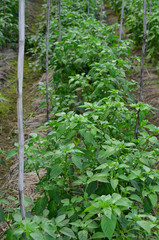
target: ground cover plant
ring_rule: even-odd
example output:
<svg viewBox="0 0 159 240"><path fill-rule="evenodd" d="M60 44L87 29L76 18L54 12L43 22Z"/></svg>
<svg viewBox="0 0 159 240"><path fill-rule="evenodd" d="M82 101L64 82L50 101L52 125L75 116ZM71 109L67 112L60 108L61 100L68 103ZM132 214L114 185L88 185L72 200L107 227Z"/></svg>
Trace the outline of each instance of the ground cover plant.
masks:
<svg viewBox="0 0 159 240"><path fill-rule="evenodd" d="M7 209L8 214L3 215L3 220L11 223L10 229L5 234L6 239L23 239L23 232L27 239L53 239L61 240L77 239L81 240L102 239L159 239L158 214L159 171L153 167L158 160L159 148L157 136L159 128L150 123L145 117L153 110L151 106L141 102L137 103L132 95L132 91L136 91L138 87L134 80L127 80L127 75L131 73L133 66L130 55L133 47L133 41L129 39L122 41L119 49L118 44L119 35L116 30L119 24L108 26L96 19L97 11L93 11L94 2L89 1L92 8L88 17L86 1L68 1L62 1L61 9L62 41L58 42L58 23L56 17L56 1L53 5L50 22L50 69L54 69L54 75L49 87L50 103L53 117L44 125L31 134L25 146L26 161L25 162L25 171L36 171L39 181L36 190L39 194L39 198L33 202L26 198L27 208L27 216L26 220L21 220L19 208L10 215L10 209ZM30 40L34 42L33 53L38 56L34 67L44 68L45 48L44 23L38 35ZM134 139L137 112L140 108L140 123L138 139ZM45 96L45 85L40 82L40 91ZM46 175L40 179L39 169L45 169ZM44 102L40 107L46 107ZM9 206L9 201L3 203Z"/></svg>

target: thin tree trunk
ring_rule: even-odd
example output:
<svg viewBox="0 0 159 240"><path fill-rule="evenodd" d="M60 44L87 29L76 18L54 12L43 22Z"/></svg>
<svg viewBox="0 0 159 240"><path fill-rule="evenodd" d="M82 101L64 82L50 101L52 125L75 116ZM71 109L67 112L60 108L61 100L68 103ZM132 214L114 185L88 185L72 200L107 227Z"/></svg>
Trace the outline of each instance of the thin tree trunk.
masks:
<svg viewBox="0 0 159 240"><path fill-rule="evenodd" d="M100 15L100 23L101 23L103 19L102 20L103 10L103 0L101 0L101 4Z"/></svg>
<svg viewBox="0 0 159 240"><path fill-rule="evenodd" d="M142 54L141 67L141 71L140 86L140 92L139 101L142 102L143 100L143 84L144 68L144 62L145 56L146 40L146 0L143 0L144 17L143 24L144 33L143 34L143 39ZM138 137L138 130L140 122L139 123L139 119L140 109L137 114L137 120L135 132L135 139L139 138Z"/></svg>
<svg viewBox="0 0 159 240"><path fill-rule="evenodd" d="M19 0L19 45L18 64L17 83L17 115L18 123L19 143L19 179L18 183L19 193L20 204L21 214L22 219L24 219L26 214L25 211L24 193L23 189L24 169L24 142L23 123L23 104L22 97L23 81L23 77L24 59L24 55L25 35L25 0Z"/></svg>
<svg viewBox="0 0 159 240"><path fill-rule="evenodd" d="M58 0L58 13L59 27L59 41L61 41L61 0Z"/></svg>
<svg viewBox="0 0 159 240"><path fill-rule="evenodd" d="M47 22L46 26L47 24L46 29L46 100L47 116L47 122L49 119L49 99L48 84L48 58L49 52L48 54L49 48L49 22L50 6L50 2L51 1L47 0Z"/></svg>
<svg viewBox="0 0 159 240"><path fill-rule="evenodd" d="M89 16L90 10L90 4L89 0L87 0L87 12Z"/></svg>
<svg viewBox="0 0 159 240"><path fill-rule="evenodd" d="M119 43L119 45L122 37L123 24L124 10L125 4L125 0L123 0L122 3L122 7L121 16L120 29Z"/></svg>

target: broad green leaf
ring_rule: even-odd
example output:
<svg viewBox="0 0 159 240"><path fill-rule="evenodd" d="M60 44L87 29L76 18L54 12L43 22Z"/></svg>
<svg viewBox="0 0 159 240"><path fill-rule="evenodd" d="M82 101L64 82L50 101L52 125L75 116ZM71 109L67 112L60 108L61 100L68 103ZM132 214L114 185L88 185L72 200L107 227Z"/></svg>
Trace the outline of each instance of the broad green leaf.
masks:
<svg viewBox="0 0 159 240"><path fill-rule="evenodd" d="M41 232L37 230L29 235L35 240L44 240L44 238Z"/></svg>
<svg viewBox="0 0 159 240"><path fill-rule="evenodd" d="M57 225L65 219L66 215L65 214L58 216L55 220L55 221Z"/></svg>
<svg viewBox="0 0 159 240"><path fill-rule="evenodd" d="M117 180L119 179L111 179L110 181L111 185L114 190L114 192L117 186L119 181Z"/></svg>
<svg viewBox="0 0 159 240"><path fill-rule="evenodd" d="M31 133L29 134L32 138L36 138L37 136L37 134L35 133Z"/></svg>
<svg viewBox="0 0 159 240"><path fill-rule="evenodd" d="M7 160L14 156L18 153L18 150L17 149L13 149L7 153L7 155L6 160Z"/></svg>
<svg viewBox="0 0 159 240"><path fill-rule="evenodd" d="M75 165L75 166L81 170L83 169L82 165L83 166L81 159L82 161L82 157L75 154L72 154L72 161Z"/></svg>
<svg viewBox="0 0 159 240"><path fill-rule="evenodd" d="M62 172L62 167L60 165L56 164L57 165L53 165L52 168L50 175L50 179L52 179L58 177Z"/></svg>
<svg viewBox="0 0 159 240"><path fill-rule="evenodd" d="M0 207L0 222L5 222L5 217L4 212Z"/></svg>
<svg viewBox="0 0 159 240"><path fill-rule="evenodd" d="M137 195L136 194L132 194L130 197L130 199L134 200L138 202L142 202L141 198Z"/></svg>
<svg viewBox="0 0 159 240"><path fill-rule="evenodd" d="M141 220L143 221L137 221L137 224L147 232L150 234L151 232L151 228L155 226L156 225L152 224L152 222L148 221Z"/></svg>
<svg viewBox="0 0 159 240"><path fill-rule="evenodd" d="M66 132L66 126L67 125L63 124L59 126L56 132L56 136L57 140Z"/></svg>
<svg viewBox="0 0 159 240"><path fill-rule="evenodd" d="M6 167L6 163L0 158L0 163L5 167Z"/></svg>
<svg viewBox="0 0 159 240"><path fill-rule="evenodd" d="M99 232L95 233L92 237L92 239L98 239L105 238L105 234L102 232Z"/></svg>
<svg viewBox="0 0 159 240"><path fill-rule="evenodd" d="M150 142L155 144L159 144L159 142L157 138L157 137L154 136L149 139Z"/></svg>
<svg viewBox="0 0 159 240"><path fill-rule="evenodd" d="M78 236L79 240L87 240L88 238L88 232L85 230L78 232Z"/></svg>
<svg viewBox="0 0 159 240"><path fill-rule="evenodd" d="M116 218L112 213L111 219L107 218L109 217L103 216L101 222L101 227L106 237L110 240L112 239L116 226L117 219Z"/></svg>
<svg viewBox="0 0 159 240"><path fill-rule="evenodd" d="M65 235L69 237L75 238L76 239L74 232L69 228L67 227L65 227L61 229L60 232Z"/></svg>
<svg viewBox="0 0 159 240"><path fill-rule="evenodd" d="M112 210L110 206L103 208L103 211L104 215L110 219L111 219L112 214Z"/></svg>
<svg viewBox="0 0 159 240"><path fill-rule="evenodd" d="M152 209L152 205L150 199L147 197L144 201L144 212L146 213L150 213Z"/></svg>
<svg viewBox="0 0 159 240"><path fill-rule="evenodd" d="M149 194L148 196L150 200L153 207L155 207L157 203L158 199L158 198L156 194Z"/></svg>

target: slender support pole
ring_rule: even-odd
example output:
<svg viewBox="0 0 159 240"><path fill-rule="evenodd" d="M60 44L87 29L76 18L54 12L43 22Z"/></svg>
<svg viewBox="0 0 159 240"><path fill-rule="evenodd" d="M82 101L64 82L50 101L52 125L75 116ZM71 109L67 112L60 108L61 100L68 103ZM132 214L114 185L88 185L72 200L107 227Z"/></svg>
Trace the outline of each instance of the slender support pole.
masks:
<svg viewBox="0 0 159 240"><path fill-rule="evenodd" d="M87 12L89 16L90 10L90 4L89 0L87 0Z"/></svg>
<svg viewBox="0 0 159 240"><path fill-rule="evenodd" d="M58 13L59 27L59 41L61 41L61 0L58 0Z"/></svg>
<svg viewBox="0 0 159 240"><path fill-rule="evenodd" d="M101 0L101 4L100 15L100 23L101 23L103 19L102 20L103 16L103 0Z"/></svg>
<svg viewBox="0 0 159 240"><path fill-rule="evenodd" d="M146 0L143 0L144 15L143 26L144 31L143 35L143 39L142 54L141 67L141 71L140 86L140 92L139 101L142 102L143 102L143 84L144 68L145 53L146 43L146 29L147 31L146 26ZM137 120L135 132L135 139L139 138L138 137L138 130L140 122L139 121L139 117L140 109L137 114Z"/></svg>
<svg viewBox="0 0 159 240"><path fill-rule="evenodd" d="M149 14L149 18L151 16L152 8L152 0L150 0L150 5ZM150 21L148 25L148 30L147 39L148 41L150 29Z"/></svg>
<svg viewBox="0 0 159 240"><path fill-rule="evenodd" d="M19 177L18 182L19 196L20 202L21 216L24 220L26 215L25 210L24 193L23 189L24 169L24 141L23 122L23 102L22 98L23 82L23 77L24 59L24 55L25 35L25 0L19 0L19 45L18 64L17 83L17 113L18 123L19 143Z"/></svg>
<svg viewBox="0 0 159 240"><path fill-rule="evenodd" d="M125 0L123 0L122 3L122 7L121 16L120 29L119 43L119 45L122 37L122 35L123 24L124 10L125 4Z"/></svg>
<svg viewBox="0 0 159 240"><path fill-rule="evenodd" d="M48 80L49 82L48 77L48 58L49 52L48 54L49 48L49 20L50 6L50 2L51 1L47 0L47 15L46 19L47 17L46 30L46 100L47 116L47 122L49 119L49 99L48 84Z"/></svg>

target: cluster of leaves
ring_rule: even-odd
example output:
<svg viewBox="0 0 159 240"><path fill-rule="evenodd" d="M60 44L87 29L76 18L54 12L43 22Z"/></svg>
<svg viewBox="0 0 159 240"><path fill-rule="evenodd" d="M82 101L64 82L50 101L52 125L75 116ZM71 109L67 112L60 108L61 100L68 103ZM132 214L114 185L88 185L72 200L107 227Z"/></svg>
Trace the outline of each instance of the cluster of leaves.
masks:
<svg viewBox="0 0 159 240"><path fill-rule="evenodd" d="M11 0L13 1L7 0L2 0L0 6L0 48L3 47L8 43L13 44L17 43L18 39L18 0Z"/></svg>
<svg viewBox="0 0 159 240"><path fill-rule="evenodd" d="M125 24L128 29L130 34L134 41L137 46L141 46L143 37L143 2L139 0L131 0L125 2L125 10L124 14ZM147 37L148 35L147 44L147 48L148 54L147 59L151 58L152 62L154 62L158 59L159 55L158 56L159 35L159 11L158 2L159 1L156 0L152 1L152 5L151 14L150 11L150 1L147 1ZM108 2L110 3L114 10L115 9L120 15L121 11L122 5L122 0L109 0Z"/></svg>
<svg viewBox="0 0 159 240"><path fill-rule="evenodd" d="M83 1L63 1L62 12L62 41L58 43L58 31L53 30L58 24L53 14L51 18L50 49L51 56L50 65L55 71L50 87L50 97L53 117L44 125L31 134L25 146L26 158L25 167L27 172L35 170L39 179L36 190L40 196L34 203L30 202L32 209L25 220L21 220L19 210L7 218L13 222L10 229L6 234L6 239L21 239L24 232L27 239L63 240L112 239L159 239L159 218L156 212L159 188L159 172L152 167L158 161L159 147L157 136L159 129L145 119L151 108L148 104L140 103L136 104L131 93L136 86L136 82L126 80L126 75L131 73L132 64L128 57L132 44L131 40L124 40L118 49L118 37L115 30L116 26L107 26L95 20L94 15L87 16L83 7ZM39 53L38 63L44 63L44 40L39 38L39 44L35 53ZM134 132L136 121L136 113L140 108L140 119L139 138L134 141ZM41 92L45 94L45 86L40 83ZM45 173L44 177L40 177L39 172L41 168ZM38 37L43 36L41 31Z"/></svg>

